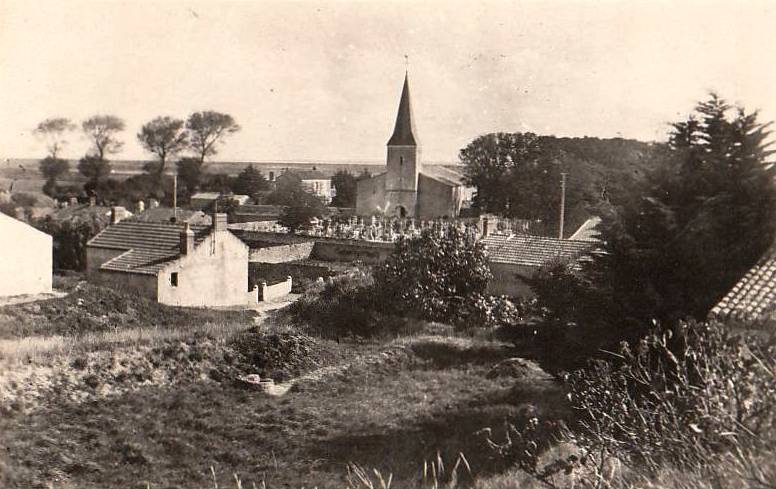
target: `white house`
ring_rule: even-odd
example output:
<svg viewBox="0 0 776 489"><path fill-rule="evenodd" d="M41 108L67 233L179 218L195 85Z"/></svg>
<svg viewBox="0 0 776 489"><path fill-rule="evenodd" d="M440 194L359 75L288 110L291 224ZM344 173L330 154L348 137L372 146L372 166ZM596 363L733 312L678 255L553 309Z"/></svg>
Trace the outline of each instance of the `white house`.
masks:
<svg viewBox="0 0 776 489"><path fill-rule="evenodd" d="M0 212L0 280L0 296L11 296L29 294L50 293L52 289L52 237L27 224Z"/></svg>

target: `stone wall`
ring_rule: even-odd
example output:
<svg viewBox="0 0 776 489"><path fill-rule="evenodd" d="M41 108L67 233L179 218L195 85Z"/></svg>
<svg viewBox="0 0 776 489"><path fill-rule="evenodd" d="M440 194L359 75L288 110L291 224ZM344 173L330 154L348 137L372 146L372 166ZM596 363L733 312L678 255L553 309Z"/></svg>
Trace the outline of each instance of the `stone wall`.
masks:
<svg viewBox="0 0 776 489"><path fill-rule="evenodd" d="M315 242L311 258L323 261L346 262L361 262L365 264L377 264L387 259L394 249L394 243L361 241L351 240L321 239Z"/></svg>
<svg viewBox="0 0 776 489"><path fill-rule="evenodd" d="M249 261L252 263L283 263L293 261L301 260L309 258L313 250L315 242L303 242L303 243L280 245L276 245L259 248L251 248Z"/></svg>

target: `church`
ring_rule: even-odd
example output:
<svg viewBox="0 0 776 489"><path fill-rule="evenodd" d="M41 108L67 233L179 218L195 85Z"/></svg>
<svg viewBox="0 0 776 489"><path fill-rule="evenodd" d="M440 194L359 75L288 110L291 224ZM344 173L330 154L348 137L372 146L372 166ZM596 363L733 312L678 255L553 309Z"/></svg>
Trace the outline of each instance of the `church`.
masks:
<svg viewBox="0 0 776 489"><path fill-rule="evenodd" d="M424 219L430 219L444 217L457 217L461 209L466 192L461 174L440 165L428 165L424 167L421 162L419 142L416 135L411 105L408 77L406 73L393 134L387 142L387 162L385 171L371 177L360 179L357 183L356 213L361 216L380 215Z"/></svg>

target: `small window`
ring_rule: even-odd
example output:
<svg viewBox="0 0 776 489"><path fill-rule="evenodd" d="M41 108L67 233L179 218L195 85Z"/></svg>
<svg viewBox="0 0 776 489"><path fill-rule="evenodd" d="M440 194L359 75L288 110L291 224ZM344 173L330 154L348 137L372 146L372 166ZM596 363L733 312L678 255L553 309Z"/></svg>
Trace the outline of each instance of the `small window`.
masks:
<svg viewBox="0 0 776 489"><path fill-rule="evenodd" d="M170 275L170 283L172 287L177 287L178 285L178 272L172 272Z"/></svg>
<svg viewBox="0 0 776 489"><path fill-rule="evenodd" d="M404 165L403 164L403 156L400 156L400 166Z"/></svg>

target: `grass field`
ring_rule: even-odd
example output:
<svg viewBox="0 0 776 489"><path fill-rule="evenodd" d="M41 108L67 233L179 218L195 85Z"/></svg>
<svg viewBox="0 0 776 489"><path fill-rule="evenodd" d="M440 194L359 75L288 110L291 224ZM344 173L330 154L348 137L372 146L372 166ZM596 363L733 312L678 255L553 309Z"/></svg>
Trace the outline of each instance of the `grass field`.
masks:
<svg viewBox="0 0 776 489"><path fill-rule="evenodd" d="M90 316L100 317L98 308L125 307L100 291L72 285L71 295L28 313L17 305L0 309L0 315L23 319L23 327L5 327L5 349L24 344L25 332L34 332L35 341L57 343L43 355L17 355L6 363L0 379L0 486L83 488L121 487L184 488L215 487L233 487L235 473L246 487L337 487L343 487L350 462L395 475L395 484L405 487L418 478L424 460L454 460L462 452L480 477L502 469L475 432L488 426L498 433L507 419L531 406L550 416L565 417L565 400L554 380L537 368L526 370L522 377L487 377L493 365L515 353L498 342L436 335L368 342L342 342L306 337L287 326L276 330L270 322L257 327L240 315L212 317L212 311L187 311L163 324L142 324L143 317L165 318L140 299L128 299L132 313L103 332L91 333L75 328L57 330L56 313L81 301ZM246 388L235 380L248 372L288 380L307 374L279 398ZM58 334L48 336L45 324L51 324Z"/></svg>

